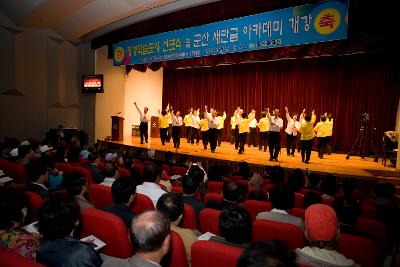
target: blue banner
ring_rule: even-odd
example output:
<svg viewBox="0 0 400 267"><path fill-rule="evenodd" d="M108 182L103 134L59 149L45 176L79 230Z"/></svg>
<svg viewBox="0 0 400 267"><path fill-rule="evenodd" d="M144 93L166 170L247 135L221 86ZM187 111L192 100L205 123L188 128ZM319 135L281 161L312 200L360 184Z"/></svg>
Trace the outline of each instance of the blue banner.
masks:
<svg viewBox="0 0 400 267"><path fill-rule="evenodd" d="M206 56L272 48L336 40L347 38L348 0L329 0L314 4L310 4L267 12L199 26L122 41L113 45L113 61L115 66L122 65L139 64Z"/></svg>

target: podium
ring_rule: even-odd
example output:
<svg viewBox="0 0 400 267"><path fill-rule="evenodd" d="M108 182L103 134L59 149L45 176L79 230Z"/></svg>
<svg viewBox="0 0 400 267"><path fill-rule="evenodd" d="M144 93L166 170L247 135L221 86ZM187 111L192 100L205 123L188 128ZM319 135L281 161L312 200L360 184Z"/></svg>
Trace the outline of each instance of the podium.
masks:
<svg viewBox="0 0 400 267"><path fill-rule="evenodd" d="M112 131L111 140L114 141L123 141L123 122L124 118L117 116L111 116L112 120Z"/></svg>
<svg viewBox="0 0 400 267"><path fill-rule="evenodd" d="M152 116L151 119L151 128L150 137L153 138L158 138L160 137L159 124L159 117L157 116Z"/></svg>

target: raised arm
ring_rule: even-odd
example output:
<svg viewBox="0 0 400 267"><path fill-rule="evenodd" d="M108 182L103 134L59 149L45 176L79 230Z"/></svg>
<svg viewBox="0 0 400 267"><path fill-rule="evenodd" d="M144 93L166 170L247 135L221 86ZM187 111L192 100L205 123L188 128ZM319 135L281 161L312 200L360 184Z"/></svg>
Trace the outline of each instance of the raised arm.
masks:
<svg viewBox="0 0 400 267"><path fill-rule="evenodd" d="M227 115L226 114L225 110L223 113L222 119L225 120Z"/></svg>
<svg viewBox="0 0 400 267"><path fill-rule="evenodd" d="M316 120L315 110L313 110L312 113L312 119L311 120L312 124L314 124Z"/></svg>
<svg viewBox="0 0 400 267"><path fill-rule="evenodd" d="M142 112L138 106L136 102L134 102L134 104L141 117L142 117Z"/></svg>
<svg viewBox="0 0 400 267"><path fill-rule="evenodd" d="M300 116L300 122L302 122L305 116L306 109L304 108Z"/></svg>
<svg viewBox="0 0 400 267"><path fill-rule="evenodd" d="M266 111L266 115L270 122L271 124L272 122L272 118L269 111L269 108L267 108Z"/></svg>
<svg viewBox="0 0 400 267"><path fill-rule="evenodd" d="M255 117L255 111L253 108L252 110L248 116L249 121L253 120Z"/></svg>
<svg viewBox="0 0 400 267"><path fill-rule="evenodd" d="M288 108L286 105L285 108L286 118L288 122L292 120L291 119L288 109Z"/></svg>

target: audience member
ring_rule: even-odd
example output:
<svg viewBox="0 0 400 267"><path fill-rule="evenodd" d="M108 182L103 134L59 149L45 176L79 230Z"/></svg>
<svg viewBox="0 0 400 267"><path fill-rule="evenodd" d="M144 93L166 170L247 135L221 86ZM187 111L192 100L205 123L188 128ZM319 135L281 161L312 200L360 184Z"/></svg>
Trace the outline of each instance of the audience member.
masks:
<svg viewBox="0 0 400 267"><path fill-rule="evenodd" d="M18 149L18 160L17 162L22 164L26 166L31 160L33 157L34 151L32 150L32 146L28 143L19 146Z"/></svg>
<svg viewBox="0 0 400 267"><path fill-rule="evenodd" d="M90 153L88 156L88 162L87 167L91 173L94 181L95 183L99 184L103 182L105 178L104 173L98 167L99 161L100 163L100 158L97 153Z"/></svg>
<svg viewBox="0 0 400 267"><path fill-rule="evenodd" d="M0 208L1 212L0 221L0 250L11 250L31 260L35 260L39 243L39 236L24 231L19 228L24 225L23 224L28 211L28 200L27 196L16 190L9 188L0 187Z"/></svg>
<svg viewBox="0 0 400 267"><path fill-rule="evenodd" d="M294 203L295 197L294 192L286 185L277 185L272 188L269 193L270 200L273 208L271 211L263 212L259 213L256 217L257 221L261 219L280 222L291 224L296 226L304 230L304 224L302 219L295 216L289 214L288 210L294 207Z"/></svg>
<svg viewBox="0 0 400 267"><path fill-rule="evenodd" d="M136 186L134 181L132 177L120 177L112 184L111 191L114 203L115 204L103 207L102 206L102 210L112 213L120 217L127 227L129 228L134 215L130 208L130 204L131 205L135 198Z"/></svg>
<svg viewBox="0 0 400 267"><path fill-rule="evenodd" d="M135 249L135 254L129 261L129 267L160 267L161 259L168 253L170 246L170 221L166 215L157 211L147 211L142 213L134 218L131 225L131 229L133 236L132 242Z"/></svg>
<svg viewBox="0 0 400 267"><path fill-rule="evenodd" d="M321 187L322 197L324 199L329 199L333 200L335 195L337 191L337 186L336 177L332 175L327 175L323 180L321 183Z"/></svg>
<svg viewBox="0 0 400 267"><path fill-rule="evenodd" d="M212 200L208 201L207 207L220 210L241 203L247 192L243 185L238 182L234 181L229 181L231 182L224 182L222 189L223 201L219 202Z"/></svg>
<svg viewBox="0 0 400 267"><path fill-rule="evenodd" d="M212 165L208 170L208 177L209 181L213 181L222 182L224 178L223 174L223 170L221 166L217 165Z"/></svg>
<svg viewBox="0 0 400 267"><path fill-rule="evenodd" d="M352 197L356 189L357 189L358 183L356 179L347 179L343 181L342 186L342 192L344 196L347 196Z"/></svg>
<svg viewBox="0 0 400 267"><path fill-rule="evenodd" d="M55 158L47 156L42 156L42 158L46 163L48 170L48 181L47 183L49 191L55 191L61 189L63 182L63 172L58 170L56 167L55 162L56 164Z"/></svg>
<svg viewBox="0 0 400 267"><path fill-rule="evenodd" d="M198 190L199 186L198 182L198 178L196 178L190 175L185 175L182 179L181 183L183 191L183 199L184 203L189 204L195 211L198 217L201 211L201 210L205 208L205 204L197 199L196 198L196 194Z"/></svg>
<svg viewBox="0 0 400 267"><path fill-rule="evenodd" d="M264 190L260 189L261 188L257 188L251 191L250 192L248 198L250 200L267 201L267 195Z"/></svg>
<svg viewBox="0 0 400 267"><path fill-rule="evenodd" d="M80 207L81 212L85 209L94 207L93 204L86 199L85 196L88 190L88 186L86 177L77 172L72 172L71 174L66 177L66 182L65 180L66 188L68 193L75 198Z"/></svg>
<svg viewBox="0 0 400 267"><path fill-rule="evenodd" d="M314 173L310 173L307 177L307 183L305 187L307 189L318 191L321 189L319 188L321 177L320 179L320 174Z"/></svg>
<svg viewBox="0 0 400 267"><path fill-rule="evenodd" d="M144 180L145 182L141 185L137 186L136 191L138 193L143 194L147 196L152 200L154 207L156 207L157 202L160 197L164 194L167 192L163 190L162 190L160 186L159 185L161 177L162 171L160 167L153 163L149 163L145 165L144 170Z"/></svg>
<svg viewBox="0 0 400 267"><path fill-rule="evenodd" d="M282 167L278 166L274 166L270 169L269 176L271 180L271 183L274 185L279 185L284 183L284 171Z"/></svg>
<svg viewBox="0 0 400 267"><path fill-rule="evenodd" d="M119 172L119 168L114 164L112 162L108 162L105 164L104 173L105 178L101 184L102 185L106 186L111 187L115 180L120 176Z"/></svg>
<svg viewBox="0 0 400 267"><path fill-rule="evenodd" d="M45 202L39 210L38 216L39 220L39 231L43 237L43 241L38 249L37 261L49 267L68 266L78 267L101 266L102 260L93 248L93 244L86 243L71 237L78 223L80 214L80 209L78 204L74 198L70 197L54 197Z"/></svg>
<svg viewBox="0 0 400 267"><path fill-rule="evenodd" d="M252 238L252 222L250 214L243 207L237 206L232 206L223 210L219 218L219 227L221 236L211 236L210 241L217 242L232 246L241 247L243 248L248 246L251 242Z"/></svg>
<svg viewBox="0 0 400 267"><path fill-rule="evenodd" d="M264 266L273 267L293 267L297 266L295 262L296 258L296 254L290 250L284 245L278 241L272 240L267 241L262 241L256 242L248 246L240 256L237 263L236 267L260 267Z"/></svg>
<svg viewBox="0 0 400 267"><path fill-rule="evenodd" d="M303 170L299 169L294 169L292 173L289 177L287 182L288 186L292 189L293 192L298 192L303 188L305 183L304 180L304 174Z"/></svg>
<svg viewBox="0 0 400 267"><path fill-rule="evenodd" d="M184 208L184 204L182 196L176 193L169 192L171 193L166 193L160 197L157 203L156 210L161 212L165 214L169 218L171 222L171 230L175 231L181 238L184 244L186 252L187 259L189 264L191 263L191 247L193 243L197 240L196 236L192 230L188 229L182 228L178 226L183 216Z"/></svg>
<svg viewBox="0 0 400 267"><path fill-rule="evenodd" d="M305 233L306 237L309 241L310 245L300 249L296 249L297 261L304 264L317 267L321 266L326 267L349 266L356 266L353 260L347 258L335 250L335 246L338 239L339 232L338 227L338 223L335 212L330 206L322 204L314 204L307 209L305 213Z"/></svg>
<svg viewBox="0 0 400 267"><path fill-rule="evenodd" d="M310 206L314 204L321 204L322 202L322 198L320 193L316 191L313 190L308 192L304 195L303 206L303 208L306 209Z"/></svg>
<svg viewBox="0 0 400 267"><path fill-rule="evenodd" d="M29 182L28 187L28 191L30 191L36 193L42 197L43 198L47 197L49 195L49 191L46 185L48 181L48 170L44 160L40 159L31 162L27 164L26 168L26 172Z"/></svg>

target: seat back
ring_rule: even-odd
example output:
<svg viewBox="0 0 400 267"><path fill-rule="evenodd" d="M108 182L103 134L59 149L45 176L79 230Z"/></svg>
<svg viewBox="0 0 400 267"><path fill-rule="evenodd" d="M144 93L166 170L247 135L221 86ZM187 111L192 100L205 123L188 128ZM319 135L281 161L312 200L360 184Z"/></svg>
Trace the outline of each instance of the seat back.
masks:
<svg viewBox="0 0 400 267"><path fill-rule="evenodd" d="M304 234L303 230L298 227L291 224L286 223L267 220L256 220L253 224L253 238L252 242L258 241L274 239L278 240L285 244L289 249L304 248Z"/></svg>
<svg viewBox="0 0 400 267"><path fill-rule="evenodd" d="M149 197L143 194L137 193L136 193L134 202L133 203L131 207L132 212L136 214L142 213L142 212L150 210L154 210L155 208L153 204L153 203Z"/></svg>
<svg viewBox="0 0 400 267"><path fill-rule="evenodd" d="M340 234L339 241L337 245L336 250L341 253L348 258L354 260L354 262L364 267L372 267L377 266L377 248L373 241L365 237L357 236L346 234Z"/></svg>
<svg viewBox="0 0 400 267"><path fill-rule="evenodd" d="M92 184L89 188L88 194L91 201L96 208L100 208L114 203L112 197L111 188L107 186L96 184Z"/></svg>
<svg viewBox="0 0 400 267"><path fill-rule="evenodd" d="M218 202L222 202L223 200L223 195L222 197L221 193L206 193L204 196L204 202L207 206L207 203L211 200Z"/></svg>
<svg viewBox="0 0 400 267"><path fill-rule="evenodd" d="M212 267L236 267L236 264L243 250L242 248L235 247L216 242L210 241L199 240L199 241L194 242L191 248L192 267L205 267L203 266Z"/></svg>
<svg viewBox="0 0 400 267"><path fill-rule="evenodd" d="M171 174L174 175L179 175L183 176L186 175L187 169L184 167L179 166L175 166L171 168Z"/></svg>
<svg viewBox="0 0 400 267"><path fill-rule="evenodd" d="M299 208L303 208L304 199L304 195L296 192L295 195L295 206L293 207Z"/></svg>
<svg viewBox="0 0 400 267"><path fill-rule="evenodd" d="M204 208L200 213L200 219L199 217L200 225L200 231L203 233L210 232L214 234L218 235L220 234L219 225L219 217L222 211L208 208Z"/></svg>
<svg viewBox="0 0 400 267"><path fill-rule="evenodd" d="M135 168L134 168L139 175L143 177L144 175L144 165L141 163L137 163L136 165L135 163Z"/></svg>
<svg viewBox="0 0 400 267"><path fill-rule="evenodd" d="M359 231L364 232L368 234L373 237L376 243L377 247L380 252L385 252L388 244L388 239L386 227L382 222L377 220L364 218L359 218L358 221L356 228Z"/></svg>
<svg viewBox="0 0 400 267"><path fill-rule="evenodd" d="M184 203L184 209L182 221L182 227L185 228L189 229L196 230L198 229L197 218L196 212L195 211L191 205Z"/></svg>
<svg viewBox="0 0 400 267"><path fill-rule="evenodd" d="M305 218L305 209L301 208L293 208L288 211L289 214L297 217L302 219L304 222Z"/></svg>
<svg viewBox="0 0 400 267"><path fill-rule="evenodd" d="M37 213L38 209L40 208L44 201L41 196L36 193L30 191L26 191L25 194L26 195L28 196L29 202L29 208L31 212L31 219L32 221L36 221Z"/></svg>
<svg viewBox="0 0 400 267"><path fill-rule="evenodd" d="M212 181L208 181L207 184L207 188L209 193L216 193L221 194L222 190L223 183L222 182Z"/></svg>
<svg viewBox="0 0 400 267"><path fill-rule="evenodd" d="M3 267L13 267L17 266L30 267L45 267L45 265L40 264L36 262L32 261L27 258L24 257L13 251L7 250L0 250L0 266Z"/></svg>
<svg viewBox="0 0 400 267"><path fill-rule="evenodd" d="M173 267L186 267L190 266L188 264L187 257L183 241L177 232L171 231L171 250L170 248L171 257L170 262L168 266Z"/></svg>
<svg viewBox="0 0 400 267"><path fill-rule="evenodd" d="M66 163L58 162L57 163L56 161L55 166L57 169L62 171L67 175L73 172L74 171L74 167L73 166Z"/></svg>
<svg viewBox="0 0 400 267"><path fill-rule="evenodd" d="M15 183L27 183L28 181L26 174L25 167L23 164L18 163L8 162L6 166L7 166L7 168L4 172L10 177L13 178Z"/></svg>
<svg viewBox="0 0 400 267"><path fill-rule="evenodd" d="M84 176L87 180L88 186L95 184L93 178L92 174L89 169L86 168L79 165L74 165L76 166L73 166L74 171L75 171L79 173Z"/></svg>
<svg viewBox="0 0 400 267"><path fill-rule="evenodd" d="M129 170L123 167L120 167L119 169L119 173L120 177L124 177L128 176L126 177L131 177L131 174Z"/></svg>
<svg viewBox="0 0 400 267"><path fill-rule="evenodd" d="M255 220L258 213L262 212L269 211L272 209L272 205L270 202L254 200L247 200L243 202L243 206L249 213L250 214L253 221Z"/></svg>
<svg viewBox="0 0 400 267"><path fill-rule="evenodd" d="M129 258L133 255L132 244L128 237L129 233L127 228L122 219L115 215L111 213L103 211L94 208L84 209L81 213L82 227L82 232L81 236L84 237L91 235L93 235L105 242L106 244L102 253L113 257L120 258L124 259Z"/></svg>

